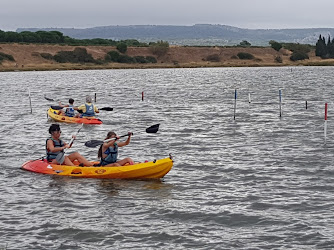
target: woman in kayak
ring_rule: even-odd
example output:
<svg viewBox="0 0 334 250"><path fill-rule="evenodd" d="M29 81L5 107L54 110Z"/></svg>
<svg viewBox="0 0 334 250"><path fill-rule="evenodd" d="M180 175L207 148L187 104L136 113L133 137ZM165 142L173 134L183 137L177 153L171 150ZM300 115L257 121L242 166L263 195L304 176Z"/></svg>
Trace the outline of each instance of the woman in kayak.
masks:
<svg viewBox="0 0 334 250"><path fill-rule="evenodd" d="M51 134L51 137L46 140L46 149L47 159L50 163L55 164L60 164L58 163L56 157L57 159L58 154L63 153L63 150L72 147L60 139L61 132L60 128L58 124L52 124L49 129L49 133ZM93 164L87 160L87 159L77 152L74 152L67 156L65 156L64 160L63 165L74 166L73 162L77 159L81 166L92 166ZM75 138L75 136L72 137Z"/></svg>
<svg viewBox="0 0 334 250"><path fill-rule="evenodd" d="M110 131L105 139L105 140L113 138L115 138L107 142L104 142L100 147L98 153L98 157L101 158L100 165L103 166L123 166L126 164L133 165L134 163L132 159L130 157L120 160L117 159L118 153L118 148L121 147L128 145L130 142L132 133L130 132L128 133L128 137L126 141L122 142L118 141L120 137L115 134L117 133Z"/></svg>

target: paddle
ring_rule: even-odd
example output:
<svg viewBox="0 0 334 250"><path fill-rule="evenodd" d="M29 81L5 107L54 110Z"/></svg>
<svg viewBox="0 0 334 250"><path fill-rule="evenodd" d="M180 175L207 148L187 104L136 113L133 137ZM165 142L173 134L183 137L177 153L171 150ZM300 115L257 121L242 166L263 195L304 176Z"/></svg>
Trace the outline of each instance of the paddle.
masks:
<svg viewBox="0 0 334 250"><path fill-rule="evenodd" d="M111 107L102 107L104 108L100 108L99 110L108 111L113 111L113 108ZM57 100L47 97L46 96L45 94L44 97L44 98L49 101L57 101L59 102L58 98ZM63 108L60 106L51 106L52 109L59 110ZM78 111L79 113L81 112L79 111Z"/></svg>
<svg viewBox="0 0 334 250"><path fill-rule="evenodd" d="M66 149L65 149L57 155L56 158L57 161L60 165L63 164L63 163L65 159L65 153ZM73 136L69 144L69 147L70 149L74 141L74 137ZM83 122L80 127L76 133L75 136L79 133L83 126Z"/></svg>
<svg viewBox="0 0 334 250"><path fill-rule="evenodd" d="M98 110L110 111L113 111L113 108L109 107L104 107ZM51 106L52 109L56 110L60 110L64 107L58 106L52 105L54 106ZM82 113L82 111L80 110L76 110L80 113Z"/></svg>
<svg viewBox="0 0 334 250"><path fill-rule="evenodd" d="M55 100L51 98L49 98L44 95L44 98L49 101L58 101L60 100Z"/></svg>
<svg viewBox="0 0 334 250"><path fill-rule="evenodd" d="M90 147L95 147L103 144L104 142L108 142L112 140L116 140L116 138L109 138L111 139L103 140L91 140L86 142L85 145L85 146ZM158 131L159 127L160 124L155 124L146 129L146 133L156 133ZM119 137L121 138L129 135L127 134L123 135Z"/></svg>

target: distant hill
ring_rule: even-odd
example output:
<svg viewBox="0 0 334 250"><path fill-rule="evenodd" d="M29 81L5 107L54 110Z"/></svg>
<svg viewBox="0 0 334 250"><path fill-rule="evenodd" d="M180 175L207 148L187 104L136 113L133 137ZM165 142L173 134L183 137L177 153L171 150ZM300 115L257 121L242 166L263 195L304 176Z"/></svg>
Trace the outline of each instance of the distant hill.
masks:
<svg viewBox="0 0 334 250"><path fill-rule="evenodd" d="M158 40L162 40L167 41L171 44L180 45L236 45L245 39L253 45L266 46L271 39L280 42L288 42L308 44L314 45L317 41L320 35L327 37L329 34L333 39L334 35L334 28L317 28L295 29L245 29L224 25L198 24L192 26L155 25L139 25L117 26L105 26L81 29L73 28L19 28L16 32L29 31L35 32L39 30L49 31L56 30L61 32L66 36L79 39L87 39L100 38L116 40L135 39L142 42L154 42Z"/></svg>

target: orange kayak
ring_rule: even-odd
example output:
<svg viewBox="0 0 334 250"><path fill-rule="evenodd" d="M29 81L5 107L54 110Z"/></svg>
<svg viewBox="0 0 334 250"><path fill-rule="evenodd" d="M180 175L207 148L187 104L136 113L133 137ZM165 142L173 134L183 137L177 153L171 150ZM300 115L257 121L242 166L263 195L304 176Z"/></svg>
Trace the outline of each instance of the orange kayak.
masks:
<svg viewBox="0 0 334 250"><path fill-rule="evenodd" d="M21 168L29 171L38 173L55 175L66 176L72 176L85 178L124 179L133 179L162 178L172 169L173 163L171 155L170 157L149 162L140 163L136 163L133 165L129 165L117 167L82 167L78 165L74 166L59 165L55 164L51 164L45 159L41 159L28 161L23 164Z"/></svg>
<svg viewBox="0 0 334 250"><path fill-rule="evenodd" d="M58 122L74 123L93 124L102 124L102 122L100 119L93 117L80 118L70 117L62 115L59 114L59 110L52 109L52 107L50 107L47 113L49 117Z"/></svg>

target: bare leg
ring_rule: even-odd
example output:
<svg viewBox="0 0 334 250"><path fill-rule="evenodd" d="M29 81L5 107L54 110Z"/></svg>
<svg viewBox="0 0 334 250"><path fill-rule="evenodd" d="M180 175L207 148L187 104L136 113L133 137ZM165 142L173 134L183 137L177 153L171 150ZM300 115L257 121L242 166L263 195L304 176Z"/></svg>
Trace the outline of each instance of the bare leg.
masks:
<svg viewBox="0 0 334 250"><path fill-rule="evenodd" d="M134 161L130 158L129 157L118 161L116 162L121 165L122 166L123 166L128 163L129 165L133 165L134 163Z"/></svg>
<svg viewBox="0 0 334 250"><path fill-rule="evenodd" d="M73 166L74 166L74 165L70 159L66 156L65 157L63 164L60 164L62 165ZM54 159L50 162L53 164L54 164L61 165L57 162L56 159Z"/></svg>
<svg viewBox="0 0 334 250"><path fill-rule="evenodd" d="M77 160L85 166L94 166L92 165L94 164L89 161L83 156L77 152L75 152L71 154L67 157L73 162L75 160Z"/></svg>

